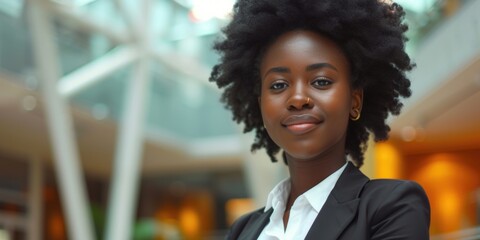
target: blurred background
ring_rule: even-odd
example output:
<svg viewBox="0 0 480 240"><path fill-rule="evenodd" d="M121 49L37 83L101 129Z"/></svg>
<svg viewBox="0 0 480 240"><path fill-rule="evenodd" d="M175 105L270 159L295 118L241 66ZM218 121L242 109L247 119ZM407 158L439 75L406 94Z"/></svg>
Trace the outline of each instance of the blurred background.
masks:
<svg viewBox="0 0 480 240"><path fill-rule="evenodd" d="M219 58L211 49L213 41L221 36L220 29L228 22L234 0L0 0L0 239L110 239L222 239L231 223L240 215L264 205L269 191L279 181L288 176L283 163L272 164L264 152L249 153L252 134L242 134L242 127L231 121L231 115L219 101L220 91L208 81L209 72ZM397 0L407 11L406 21L410 24L408 50L418 67L411 73L413 96L406 102L401 116L388 119L392 128L390 141L370 144L362 171L372 178L395 178L416 180L425 188L430 200L432 211L431 231L432 239L480 239L480 14L480 0Z"/></svg>

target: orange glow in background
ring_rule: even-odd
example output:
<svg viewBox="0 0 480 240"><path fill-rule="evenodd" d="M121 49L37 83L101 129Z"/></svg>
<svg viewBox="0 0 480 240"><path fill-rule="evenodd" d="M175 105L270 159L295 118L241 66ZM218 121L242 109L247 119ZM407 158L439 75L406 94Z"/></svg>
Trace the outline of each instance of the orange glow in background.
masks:
<svg viewBox="0 0 480 240"><path fill-rule="evenodd" d="M443 153L424 156L422 161L415 160L410 162L415 163L417 169L411 172L411 178L422 184L426 191L430 199L432 211L432 231L445 232L457 231L463 228L473 227L477 224L475 215L476 207L472 200L473 194L480 184L478 173L480 163L472 164L471 159L467 156L471 154L460 153Z"/></svg>
<svg viewBox="0 0 480 240"><path fill-rule="evenodd" d="M401 178L403 174L402 158L399 152L395 148L395 147L390 144L386 143L379 143L375 145L374 154L375 152L375 178Z"/></svg>
<svg viewBox="0 0 480 240"><path fill-rule="evenodd" d="M226 204L227 222L229 226L237 219L243 215L249 212L254 210L255 208L253 199L249 198L243 198L241 199L232 199L228 200Z"/></svg>
<svg viewBox="0 0 480 240"><path fill-rule="evenodd" d="M478 160L480 157L480 151L463 151L444 153L437 153L410 155L403 155L396 149L394 145L387 142L375 144L375 174L374 178L389 178L410 179L415 181L422 185L428 195L431 206L431 234L437 234L458 231L462 229L474 227L479 224L476 215L477 208L474 194L480 187L480 163Z"/></svg>

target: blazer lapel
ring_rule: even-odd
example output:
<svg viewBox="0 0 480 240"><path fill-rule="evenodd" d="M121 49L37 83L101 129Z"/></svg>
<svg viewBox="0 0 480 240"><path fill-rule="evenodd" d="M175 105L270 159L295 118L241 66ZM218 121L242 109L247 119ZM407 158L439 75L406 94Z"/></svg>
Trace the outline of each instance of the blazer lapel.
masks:
<svg viewBox="0 0 480 240"><path fill-rule="evenodd" d="M273 212L273 208L271 208L267 211L262 213L258 213L250 218L244 229L238 239L239 240L248 240L257 239L262 231L265 227L269 221L270 217Z"/></svg>
<svg viewBox="0 0 480 240"><path fill-rule="evenodd" d="M356 214L359 202L360 201L359 196L363 187L369 180L366 176L357 169L353 164L349 162L345 170L340 177L335 186L311 227L305 239L307 240L312 239L332 240L338 238L338 237L353 219Z"/></svg>

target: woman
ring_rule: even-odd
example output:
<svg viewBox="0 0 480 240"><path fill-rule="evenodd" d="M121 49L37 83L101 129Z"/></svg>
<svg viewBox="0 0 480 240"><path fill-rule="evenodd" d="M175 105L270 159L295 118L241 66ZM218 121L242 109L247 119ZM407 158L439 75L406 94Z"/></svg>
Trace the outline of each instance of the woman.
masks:
<svg viewBox="0 0 480 240"><path fill-rule="evenodd" d="M251 150L265 148L272 161L277 161L276 156L280 151L289 169L290 177L277 185L270 194L265 207L244 216L235 222L226 239L428 239L430 212L427 196L419 185L411 181L389 180L370 180L358 170L363 163L367 139L371 133L376 141L386 140L389 129L385 122L389 114L399 114L402 105L399 98L410 96L410 81L404 74L414 67L404 49L406 25L402 23L404 12L400 6L391 2L376 0L239 0L234 7L233 20L223 31L226 38L216 43L214 48L220 53L221 62L213 68L210 80L225 89L222 98L228 108L233 111L234 120L245 123L245 132L256 131L256 137Z"/></svg>

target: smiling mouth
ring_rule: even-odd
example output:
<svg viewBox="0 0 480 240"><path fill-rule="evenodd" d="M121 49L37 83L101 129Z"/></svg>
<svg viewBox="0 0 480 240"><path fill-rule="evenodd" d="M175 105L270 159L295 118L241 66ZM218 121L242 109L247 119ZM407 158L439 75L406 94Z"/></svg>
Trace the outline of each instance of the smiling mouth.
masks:
<svg viewBox="0 0 480 240"><path fill-rule="evenodd" d="M323 122L322 120L315 116L310 114L303 114L301 115L292 115L288 117L283 121L282 120L282 125L292 133L295 135L299 135L304 134L311 131L316 128L319 124Z"/></svg>
<svg viewBox="0 0 480 240"><path fill-rule="evenodd" d="M296 135L299 135L304 134L311 131L312 130L319 124L315 123L300 123L298 124L294 124L285 126L289 131Z"/></svg>

